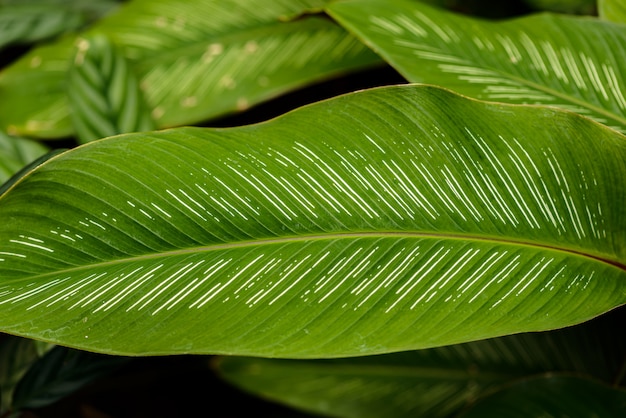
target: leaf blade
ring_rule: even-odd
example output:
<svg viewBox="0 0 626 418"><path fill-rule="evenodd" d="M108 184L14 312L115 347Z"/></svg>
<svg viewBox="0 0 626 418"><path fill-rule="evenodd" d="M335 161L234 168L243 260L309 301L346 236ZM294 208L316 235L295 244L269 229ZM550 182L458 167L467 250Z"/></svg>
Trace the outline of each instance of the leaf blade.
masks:
<svg viewBox="0 0 626 418"><path fill-rule="evenodd" d="M438 10L423 4L402 0L383 2L376 0L357 0L330 4L327 9L331 15L362 39L412 82L437 84L479 99L510 103L551 105L574 111L624 132L626 128L626 101L621 93L626 85L623 78L624 32L620 26L590 19L543 14L494 23Z"/></svg>
<svg viewBox="0 0 626 418"><path fill-rule="evenodd" d="M20 319L0 324L6 332L21 333L26 322L32 335L74 346L119 353L203 352L294 357L330 357L394 351L453 343L526 330L550 329L583 321L624 303L624 195L625 147L622 135L577 115L539 107L514 107L476 102L433 87L408 86L365 91L302 109L268 123L232 129L181 129L98 141L54 158L29 174L0 199L0 215L11 221L0 229L3 252L0 309ZM90 327L90 322L106 316L110 326ZM46 307L56 313L40 319L37 311ZM50 201L59 210L50 213Z"/></svg>

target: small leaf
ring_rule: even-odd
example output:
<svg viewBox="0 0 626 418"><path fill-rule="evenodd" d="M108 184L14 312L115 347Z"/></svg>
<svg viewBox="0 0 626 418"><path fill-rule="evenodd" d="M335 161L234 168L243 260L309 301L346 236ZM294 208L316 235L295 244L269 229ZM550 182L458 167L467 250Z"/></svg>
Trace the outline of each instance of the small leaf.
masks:
<svg viewBox="0 0 626 418"><path fill-rule="evenodd" d="M122 133L137 132L153 130L155 126L138 84L137 78L128 65L126 59L104 35L79 39L77 51L70 69L68 88L72 120L80 141L84 143L93 140Z"/></svg>
<svg viewBox="0 0 626 418"><path fill-rule="evenodd" d="M622 0L598 0L598 10L600 17L606 20L615 22L620 23L626 23L626 1Z"/></svg>
<svg viewBox="0 0 626 418"><path fill-rule="evenodd" d="M582 114L626 133L626 31L622 26L593 19L543 14L499 22L484 21L439 10L411 0L349 0L330 4L327 9L331 15L370 46L410 81L440 85L479 99L520 104L540 104L556 106Z"/></svg>
<svg viewBox="0 0 626 418"><path fill-rule="evenodd" d="M71 350L61 347L55 347L35 363L20 381L15 390L14 397L14 403L15 409L28 409L44 407L51 404L76 391L88 383L113 371L118 367L128 362L129 358L98 355L93 353Z"/></svg>
<svg viewBox="0 0 626 418"><path fill-rule="evenodd" d="M480 402L460 417L465 418L499 418L504 416L512 418L541 418L545 417L566 418L612 418L626 416L626 391L610 387L591 380L572 377L549 376L525 380L497 392Z"/></svg>
<svg viewBox="0 0 626 418"><path fill-rule="evenodd" d="M104 34L116 44L139 79L140 85L155 122L159 128L192 123L243 110L286 92L348 72L379 64L379 58L355 38L329 19L312 16L295 17L324 5L328 0L275 1L271 0L193 0L178 3L167 0L134 0L126 4L116 13L101 20L82 36ZM67 97L67 74L74 51L75 39L62 39L55 44L35 48L0 74L0 125L10 133L49 138L72 135L75 131L71 125Z"/></svg>
<svg viewBox="0 0 626 418"><path fill-rule="evenodd" d="M542 107L490 104L468 99L437 88L413 85L364 91L310 106L263 124L227 129L184 128L147 134L124 135L90 143L65 153L32 170L0 198L0 294L0 330L80 348L118 354L213 353L284 357L331 357L373 354L450 344L524 331L552 329L585 321L626 302L626 143L622 134L575 114Z"/></svg>
<svg viewBox="0 0 626 418"><path fill-rule="evenodd" d="M615 333L615 327L623 323L624 315L616 317L608 315L578 326L550 332L523 334L450 346L393 354L343 359L303 361L231 357L222 357L213 362L221 376L232 384L261 397L323 415L346 417L377 418L383 416L402 417L449 417L454 416L481 398L519 380L550 372L597 378L611 384L623 363L626 338L620 333Z"/></svg>
<svg viewBox="0 0 626 418"><path fill-rule="evenodd" d="M35 160L47 152L46 147L34 141L22 138L11 137L0 130L0 184L5 182L23 167Z"/></svg>

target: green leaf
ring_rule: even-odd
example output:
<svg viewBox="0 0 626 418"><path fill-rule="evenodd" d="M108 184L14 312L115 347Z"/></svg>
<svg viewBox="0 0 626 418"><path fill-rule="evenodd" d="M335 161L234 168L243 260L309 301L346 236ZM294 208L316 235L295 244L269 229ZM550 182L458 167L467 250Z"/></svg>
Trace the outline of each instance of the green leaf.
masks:
<svg viewBox="0 0 626 418"><path fill-rule="evenodd" d="M349 0L330 4L328 8L329 13L371 47L410 81L440 85L479 99L512 103L542 104L556 106L583 114L621 131L626 132L626 81L626 31L623 26L593 19L543 14L499 22L484 21L435 9L420 3L407 0Z"/></svg>
<svg viewBox="0 0 626 418"><path fill-rule="evenodd" d="M129 358L99 355L91 353L67 349L63 347L55 347L40 359L31 367L15 389L14 398L15 409L25 409L40 408L51 404L76 391L88 383L113 371L118 367L128 362Z"/></svg>
<svg viewBox="0 0 626 418"><path fill-rule="evenodd" d="M27 139L12 137L0 131L0 184L4 183L13 175L26 165L30 163L47 152L47 148L39 143Z"/></svg>
<svg viewBox="0 0 626 418"><path fill-rule="evenodd" d="M575 114L542 107L488 104L428 86L406 86L364 91L307 107L264 124L228 129L185 128L148 134L124 135L90 143L49 160L30 173L0 197L0 261L0 331L112 354L213 353L292 357L329 357L372 354L450 344L517 332L551 329L584 321L626 302L626 142L621 134Z"/></svg>
<svg viewBox="0 0 626 418"><path fill-rule="evenodd" d="M524 334L411 352L344 359L303 361L232 357L222 357L213 362L221 376L234 385L264 398L320 414L341 417L447 417L454 416L481 398L522 379L549 372L599 378L613 383L617 371L622 367L626 338L615 331L616 319L623 322L623 316L616 318L604 316L579 326L551 332Z"/></svg>
<svg viewBox="0 0 626 418"><path fill-rule="evenodd" d="M512 418L541 418L545 417L566 418L612 418L626 415L626 391L610 387L590 380L571 377L554 377L548 376L523 381L496 393L479 403L461 417L466 418L486 418L506 416Z"/></svg>
<svg viewBox="0 0 626 418"><path fill-rule="evenodd" d="M606 20L615 22L620 23L626 23L626 2L623 0L598 0L598 12L600 17Z"/></svg>
<svg viewBox="0 0 626 418"><path fill-rule="evenodd" d="M76 30L108 13L116 7L118 2L110 0L26 0L8 1L0 2L0 49L8 45L22 43L31 43Z"/></svg>
<svg viewBox="0 0 626 418"><path fill-rule="evenodd" d="M77 45L77 51L69 72L69 84L68 89L72 119L80 141L84 143L92 140L123 133L147 131L156 129L140 90L136 76L128 66L126 59L104 35L82 38Z"/></svg>
<svg viewBox="0 0 626 418"><path fill-rule="evenodd" d="M283 1L265 0L197 0L182 2L166 0L134 0L120 8L119 12L99 21L85 36L97 33L109 37L125 55L132 69L137 75L147 103L158 126L165 127L192 123L246 109L255 104L308 84L379 63L378 57L359 41L328 19L312 16L291 20L303 13L323 6L326 1L318 0ZM0 74L0 125L10 133L44 137L68 136L73 133L66 96L68 71L75 42L71 39L63 39L56 44L35 49Z"/></svg>

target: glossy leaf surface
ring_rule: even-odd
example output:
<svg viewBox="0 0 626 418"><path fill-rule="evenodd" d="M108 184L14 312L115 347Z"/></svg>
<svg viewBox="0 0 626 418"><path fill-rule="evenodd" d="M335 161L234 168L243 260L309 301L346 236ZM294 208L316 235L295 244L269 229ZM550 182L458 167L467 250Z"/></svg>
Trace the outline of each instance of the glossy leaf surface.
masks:
<svg viewBox="0 0 626 418"><path fill-rule="evenodd" d="M626 32L622 26L589 18L580 18L543 14L499 22L484 21L447 12L408 0L350 0L330 4L328 10L332 16L362 39L410 81L440 85L479 99L511 103L523 103L553 105L580 113L622 131L626 131L626 79Z"/></svg>
<svg viewBox="0 0 626 418"><path fill-rule="evenodd" d="M597 379L615 385L624 366L624 353L626 349L626 336L615 332L615 327L624 322L624 313L619 311L573 327L549 332L522 334L456 345L395 354L332 360L285 360L231 357L220 357L214 364L220 375L235 386L266 399L326 416L373 418L384 416L402 417L454 417L481 399L509 386L514 382L548 373Z"/></svg>
<svg viewBox="0 0 626 418"><path fill-rule="evenodd" d="M69 71L69 81L68 90L72 120L80 142L86 142L123 133L147 131L156 129L139 87L137 77L129 67L126 59L109 40L106 36L100 35L81 39Z"/></svg>
<svg viewBox="0 0 626 418"><path fill-rule="evenodd" d="M319 9L326 2L322 0L275 1L271 0L198 0L179 2L164 0L134 0L121 7L118 12L100 21L85 35L102 34L110 38L121 50L138 76L147 103L158 126L165 127L196 122L241 110L290 90L343 73L376 64L380 61L368 48L330 20L312 16L296 17L312 9ZM36 48L10 67L0 73L0 126L11 133L45 137L67 136L72 134L67 97L67 75L76 40L64 39L53 45Z"/></svg>
<svg viewBox="0 0 626 418"><path fill-rule="evenodd" d="M626 23L626 1L622 0L598 0L598 12L601 18L611 21L621 23Z"/></svg>
<svg viewBox="0 0 626 418"><path fill-rule="evenodd" d="M621 134L574 114L540 107L485 104L432 87L408 86L365 91L304 108L264 124L230 129L179 129L155 133L120 136L91 143L51 159L22 179L0 198L0 248L0 330L103 352L147 354L195 352L294 357L325 357L372 354L449 344L516 332L557 328L586 320L626 302L626 229L625 202L626 142Z"/></svg>
<svg viewBox="0 0 626 418"><path fill-rule="evenodd" d="M505 416L513 418L541 418L545 417L566 418L612 418L626 415L626 391L609 387L594 381L570 377L543 377L520 382L495 394L479 403L467 413L462 415L463 418L492 418Z"/></svg>

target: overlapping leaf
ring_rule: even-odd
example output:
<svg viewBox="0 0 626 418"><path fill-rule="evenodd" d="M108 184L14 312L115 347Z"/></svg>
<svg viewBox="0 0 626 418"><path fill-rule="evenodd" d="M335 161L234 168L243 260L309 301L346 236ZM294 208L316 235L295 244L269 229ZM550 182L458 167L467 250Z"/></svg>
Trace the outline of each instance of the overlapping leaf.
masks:
<svg viewBox="0 0 626 418"><path fill-rule="evenodd" d="M140 85L158 127L186 124L241 110L295 88L345 72L376 64L379 60L370 50L330 20L311 16L292 21L299 15L324 4L323 0L278 1L258 0L199 0L180 2L165 0L133 0L114 14L100 21L88 34L99 33L109 37L119 46L140 79ZM65 39L54 45L37 48L0 74L0 126L12 133L48 137L64 136L72 133L66 94L67 73L73 53L74 41Z"/></svg>
<svg viewBox="0 0 626 418"><path fill-rule="evenodd" d="M78 44L76 54L69 72L69 83L68 87L72 120L80 141L85 142L122 133L148 131L155 128L135 75L129 67L126 59L104 35L81 39Z"/></svg>
<svg viewBox="0 0 626 418"><path fill-rule="evenodd" d="M507 388L515 382L547 373L596 379L612 385L623 366L626 340L623 335L615 333L615 326L623 321L624 315L602 317L579 326L551 332L525 334L438 348L377 356L330 360L283 360L233 357L221 357L214 363L218 371L226 380L251 393L294 407L329 416L375 418L382 416L405 417L447 417L456 416L480 399Z"/></svg>
<svg viewBox="0 0 626 418"><path fill-rule="evenodd" d="M409 80L440 85L479 99L513 103L524 103L554 105L580 113L622 131L626 131L626 79L626 31L623 26L588 18L578 18L545 14L494 23L435 9L421 3L408 0L350 0L331 4L327 7L331 15L361 38Z"/></svg>
<svg viewBox="0 0 626 418"><path fill-rule="evenodd" d="M0 330L103 352L128 353L223 353L294 357L363 355L449 344L515 332L556 328L585 320L626 302L625 189L626 145L621 134L572 113L543 108L486 104L431 87L409 86L361 92L305 108L265 124L229 129L186 129L116 137L89 144L56 157L31 172L0 198L0 275Z"/></svg>
<svg viewBox="0 0 626 418"><path fill-rule="evenodd" d="M598 12L601 18L611 21L621 23L626 23L626 2L623 0L598 0Z"/></svg>

